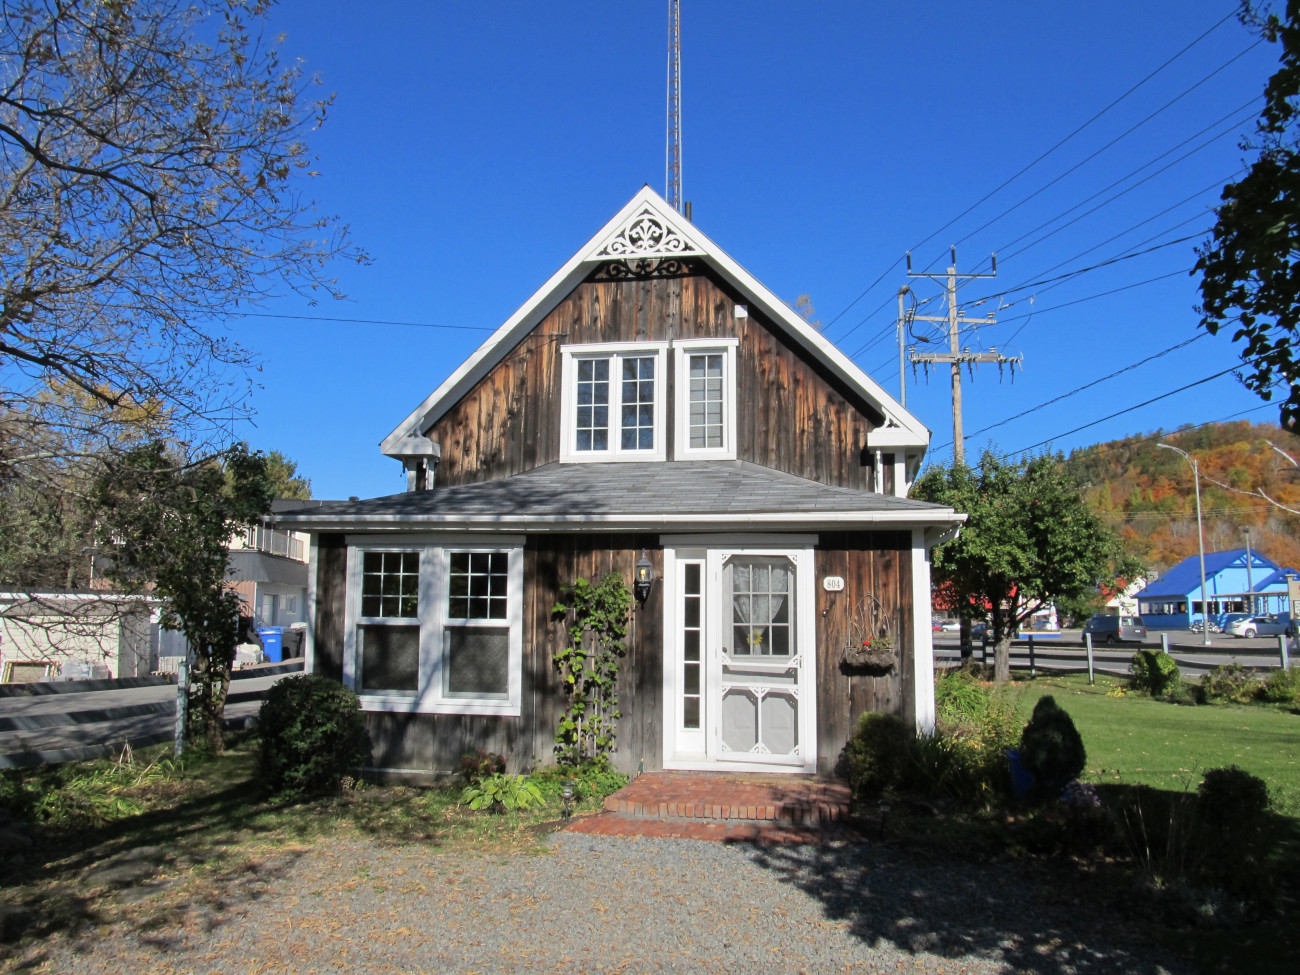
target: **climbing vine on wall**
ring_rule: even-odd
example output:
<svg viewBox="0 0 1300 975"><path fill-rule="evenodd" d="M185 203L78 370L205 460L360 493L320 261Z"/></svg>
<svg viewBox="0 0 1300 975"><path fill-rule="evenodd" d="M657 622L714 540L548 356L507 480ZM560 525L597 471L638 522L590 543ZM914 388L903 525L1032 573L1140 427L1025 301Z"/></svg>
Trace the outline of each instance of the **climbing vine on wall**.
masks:
<svg viewBox="0 0 1300 975"><path fill-rule="evenodd" d="M562 591L562 600L553 608L553 617L566 623L568 640L553 656L554 663L561 676L566 697L566 707L561 715L555 736L557 757L561 764L578 764L589 758L609 755L613 747L617 721L621 716L618 707L617 681L633 598L627 584L618 573L609 573L596 585L581 577Z"/></svg>

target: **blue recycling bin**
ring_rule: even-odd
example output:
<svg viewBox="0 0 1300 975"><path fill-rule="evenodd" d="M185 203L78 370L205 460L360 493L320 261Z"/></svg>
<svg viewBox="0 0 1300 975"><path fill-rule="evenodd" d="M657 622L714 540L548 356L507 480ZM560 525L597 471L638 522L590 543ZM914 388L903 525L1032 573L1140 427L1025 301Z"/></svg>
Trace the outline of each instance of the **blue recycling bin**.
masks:
<svg viewBox="0 0 1300 975"><path fill-rule="evenodd" d="M267 660L274 662L281 662L283 658L283 628L278 626L257 628L258 635L262 642L264 652Z"/></svg>

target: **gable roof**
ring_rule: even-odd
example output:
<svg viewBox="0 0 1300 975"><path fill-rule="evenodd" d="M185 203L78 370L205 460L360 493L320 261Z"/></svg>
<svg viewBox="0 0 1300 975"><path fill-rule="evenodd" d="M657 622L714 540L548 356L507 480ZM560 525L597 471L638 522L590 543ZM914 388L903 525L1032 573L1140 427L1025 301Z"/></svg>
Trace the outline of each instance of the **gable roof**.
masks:
<svg viewBox="0 0 1300 975"><path fill-rule="evenodd" d="M1189 556L1137 594L1136 599L1166 596L1185 595L1200 588L1200 575L1199 556ZM1216 552L1205 552L1205 575L1207 581L1219 572L1240 562L1244 568L1246 553L1245 548ZM1252 549L1252 566L1259 566L1262 562L1267 568L1278 569L1278 565Z"/></svg>
<svg viewBox="0 0 1300 975"><path fill-rule="evenodd" d="M829 370L885 415L885 424L870 435L868 446L897 449L913 448L918 455L929 444L929 430L835 346L673 208L649 186L645 186L559 270L381 442L381 451L390 456L400 456L402 439L422 434L489 372L516 344L566 297L600 263L622 259L667 259L688 257L701 261L743 294L786 334L793 342L824 363Z"/></svg>
<svg viewBox="0 0 1300 975"><path fill-rule="evenodd" d="M1282 586L1284 590L1288 581L1288 575L1300 578L1300 570L1289 567L1284 567L1278 569L1260 581L1256 582L1254 587L1256 592L1265 590L1272 586Z"/></svg>
<svg viewBox="0 0 1300 975"><path fill-rule="evenodd" d="M672 461L649 463L593 464L548 464L507 478L359 501L331 502L315 508L272 515L275 525L317 531L373 527L472 530L538 530L589 527L595 530L682 530L754 528L896 528L954 526L966 519L949 507L855 489L835 487L742 461Z"/></svg>

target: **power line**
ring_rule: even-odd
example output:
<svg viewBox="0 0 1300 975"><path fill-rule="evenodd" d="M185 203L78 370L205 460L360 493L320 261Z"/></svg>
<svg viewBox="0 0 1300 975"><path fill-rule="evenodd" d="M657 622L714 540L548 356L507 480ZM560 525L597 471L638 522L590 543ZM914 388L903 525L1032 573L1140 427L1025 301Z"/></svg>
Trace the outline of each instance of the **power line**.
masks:
<svg viewBox="0 0 1300 975"><path fill-rule="evenodd" d="M233 317L246 317L343 323L402 326L471 331L491 332L496 330L486 327L441 324L393 320L378 320L298 315L246 312L233 313Z"/></svg>
<svg viewBox="0 0 1300 975"><path fill-rule="evenodd" d="M1090 422L1040 442L1012 452L1018 454L1023 454L1051 443L1060 437L1068 436L1088 428L1134 411L1192 388L1202 385L1240 369L1241 365L1234 366L1204 378L1185 385L1109 415Z"/></svg>
<svg viewBox="0 0 1300 975"><path fill-rule="evenodd" d="M974 437L1038 411L1123 374L1189 345L1206 337L1208 333L1200 332L1193 337L1124 367L1106 376L1101 377L1066 393L1062 394L1012 416L989 425L974 432L969 436ZM950 445L946 443L939 446L939 450Z"/></svg>
<svg viewBox="0 0 1300 975"><path fill-rule="evenodd" d="M917 249L967 215L1064 145L1149 81L1235 15L1235 11L1226 15L1137 83L1023 168L912 248Z"/></svg>
<svg viewBox="0 0 1300 975"><path fill-rule="evenodd" d="M911 250L916 250L973 211L1055 152L1193 48L1235 15L1235 10L1223 17L1110 103L1006 180L915 245ZM840 312L833 317L824 328L826 332L849 310L876 287L902 262L897 260ZM872 317L880 311L879 307L867 317Z"/></svg>
<svg viewBox="0 0 1300 975"><path fill-rule="evenodd" d="M1103 146L1014 205L991 219L958 241L961 243L1007 216L1097 157L1183 99L1241 58L1264 41L1259 40L1249 46L1158 109L1148 115ZM1174 151L1179 146L1176 146L1165 153ZM1242 110L1235 109L1231 115ZM1216 140L1221 136L1217 136L1211 142ZM1164 154L1155 158L1162 158Z"/></svg>

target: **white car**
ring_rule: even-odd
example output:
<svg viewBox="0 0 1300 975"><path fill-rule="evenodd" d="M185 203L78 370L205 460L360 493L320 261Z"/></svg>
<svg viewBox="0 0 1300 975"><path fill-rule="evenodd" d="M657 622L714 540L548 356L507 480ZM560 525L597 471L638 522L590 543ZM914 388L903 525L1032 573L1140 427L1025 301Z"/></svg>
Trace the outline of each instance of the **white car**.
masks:
<svg viewBox="0 0 1300 975"><path fill-rule="evenodd" d="M1259 636L1279 635L1287 633L1291 625L1289 619L1284 619L1269 615L1258 615L1235 620L1231 623L1229 630L1235 637L1252 638Z"/></svg>

